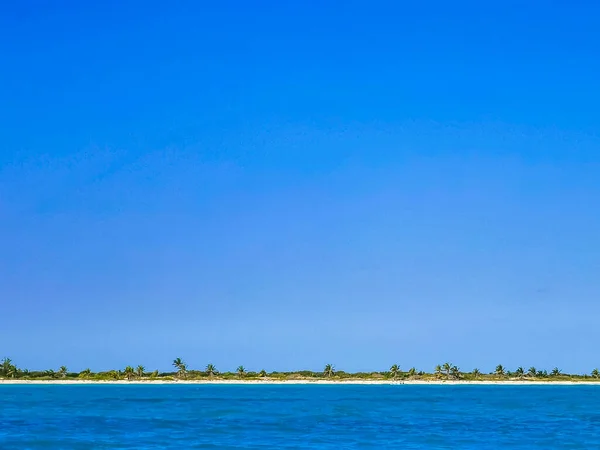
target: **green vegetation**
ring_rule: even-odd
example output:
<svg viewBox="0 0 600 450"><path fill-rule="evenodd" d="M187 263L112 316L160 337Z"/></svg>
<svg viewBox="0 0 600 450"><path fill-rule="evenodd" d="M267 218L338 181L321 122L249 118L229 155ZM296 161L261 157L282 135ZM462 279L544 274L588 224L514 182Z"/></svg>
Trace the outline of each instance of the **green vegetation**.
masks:
<svg viewBox="0 0 600 450"><path fill-rule="evenodd" d="M398 365L397 364L393 364L390 369L390 375L394 378L392 379L397 379L399 374L400 374L400 369Z"/></svg>
<svg viewBox="0 0 600 450"><path fill-rule="evenodd" d="M183 361L181 358L177 358L173 361L173 365L177 370L177 375L178 377L183 379L186 377L187 373L187 366Z"/></svg>
<svg viewBox="0 0 600 450"><path fill-rule="evenodd" d="M5 358L4 360L3 358L0 368L0 374L1 374L3 378L13 378L17 376L18 375L18 371L17 367L13 364L11 359L7 358Z"/></svg>
<svg viewBox="0 0 600 450"><path fill-rule="evenodd" d="M495 375L496 375L500 377L504 377L506 375L504 367L502 365L498 365L495 370Z"/></svg>
<svg viewBox="0 0 600 450"><path fill-rule="evenodd" d="M430 373L412 367L406 372L402 371L399 364L392 364L388 371L351 373L335 369L334 364L326 364L322 372L306 370L287 372L250 371L240 364L235 371L219 372L213 363L207 364L204 371L200 370L188 369L188 365L179 357L172 361L173 372L147 371L143 365L128 365L122 370L114 370L93 372L89 367L79 372L70 372L64 364L56 371L52 369L32 371L18 367L10 358L5 358L0 361L0 379L43 380L65 380L74 379L94 381L115 381L154 380L167 381L190 380L229 380L233 382L241 380L271 380L275 381L298 380L322 380L343 381L347 380L366 381L386 380L399 382L415 380L426 381L478 381L482 382L507 381L573 381L600 382L600 372L596 367L587 374L567 374L555 366L549 373L532 366L526 371L521 365L512 371L508 370L502 365L498 365L492 373L485 374L475 367L471 372L464 372L450 362L436 365Z"/></svg>
<svg viewBox="0 0 600 450"><path fill-rule="evenodd" d="M135 369L131 366L127 366L124 371L124 374L126 378L130 381L135 377Z"/></svg>
<svg viewBox="0 0 600 450"><path fill-rule="evenodd" d="M210 377L213 377L217 375L219 373L213 364L208 364L206 367L206 375Z"/></svg>

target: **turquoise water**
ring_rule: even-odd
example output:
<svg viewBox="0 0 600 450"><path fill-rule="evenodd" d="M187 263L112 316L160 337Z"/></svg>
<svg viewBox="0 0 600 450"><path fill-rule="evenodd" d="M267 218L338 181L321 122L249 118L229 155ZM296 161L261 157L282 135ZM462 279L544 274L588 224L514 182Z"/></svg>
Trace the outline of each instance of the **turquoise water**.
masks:
<svg viewBox="0 0 600 450"><path fill-rule="evenodd" d="M600 449L600 386L417 386L411 385L379 386L231 385L124 385L28 386L0 385L0 449L182 449L273 448L308 449L394 448L407 449Z"/></svg>

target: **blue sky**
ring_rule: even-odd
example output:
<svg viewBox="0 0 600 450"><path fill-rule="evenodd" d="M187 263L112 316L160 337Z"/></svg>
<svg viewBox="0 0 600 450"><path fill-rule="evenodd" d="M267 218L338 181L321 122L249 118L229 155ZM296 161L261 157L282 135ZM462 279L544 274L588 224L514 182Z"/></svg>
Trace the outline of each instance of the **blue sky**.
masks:
<svg viewBox="0 0 600 450"><path fill-rule="evenodd" d="M503 2L492 6L474 2L377 2L195 2L106 2L98 6L80 2L13 2L0 13L0 183L0 353L29 368L59 367L104 369L136 363L165 370L179 356L198 369L211 362L224 371L243 363L249 370L321 369L326 362L348 370L384 370L394 363L429 370L448 359L464 369L491 370L497 363L585 371L597 366L600 254L600 83L598 5L594 2Z"/></svg>

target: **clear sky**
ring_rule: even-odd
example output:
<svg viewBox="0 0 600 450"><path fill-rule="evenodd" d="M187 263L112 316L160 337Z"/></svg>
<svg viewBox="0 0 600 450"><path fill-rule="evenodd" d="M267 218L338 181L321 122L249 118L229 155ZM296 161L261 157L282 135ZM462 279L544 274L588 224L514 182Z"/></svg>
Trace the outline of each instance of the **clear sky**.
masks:
<svg viewBox="0 0 600 450"><path fill-rule="evenodd" d="M243 363L249 370L321 369L326 362L348 370L385 370L392 364L429 370L447 359L465 369L491 370L497 364L586 372L599 365L600 276L600 4L596 2L387 2L375 1L4 2L0 17L0 355L32 369L66 366L98 370L134 364L166 370L174 357L183 357L193 369L211 362L224 371Z"/></svg>

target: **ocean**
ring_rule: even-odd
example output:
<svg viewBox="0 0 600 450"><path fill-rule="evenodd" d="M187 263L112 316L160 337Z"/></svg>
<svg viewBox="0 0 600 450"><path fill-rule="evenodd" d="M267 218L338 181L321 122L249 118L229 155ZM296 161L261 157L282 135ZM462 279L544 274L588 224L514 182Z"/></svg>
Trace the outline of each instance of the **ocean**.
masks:
<svg viewBox="0 0 600 450"><path fill-rule="evenodd" d="M377 385L21 385L0 385L0 449L323 449L600 449L600 386L463 386Z"/></svg>

